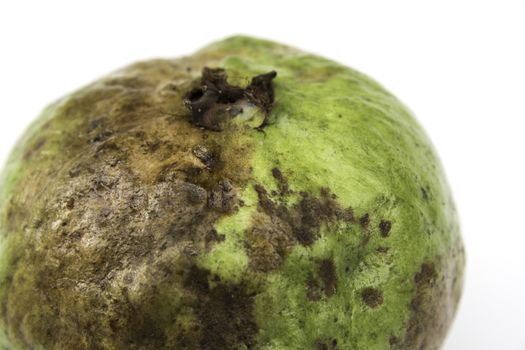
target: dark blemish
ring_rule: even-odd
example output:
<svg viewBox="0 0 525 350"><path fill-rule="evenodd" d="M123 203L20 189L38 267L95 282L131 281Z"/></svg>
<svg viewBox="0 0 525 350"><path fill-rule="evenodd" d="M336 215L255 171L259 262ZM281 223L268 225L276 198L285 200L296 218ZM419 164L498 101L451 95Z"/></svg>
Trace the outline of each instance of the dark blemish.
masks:
<svg viewBox="0 0 525 350"><path fill-rule="evenodd" d="M390 221L386 220L381 220L379 227L381 236L385 238L389 236L391 228L392 225Z"/></svg>
<svg viewBox="0 0 525 350"><path fill-rule="evenodd" d="M279 168L276 167L272 169L272 176L277 180L277 184L279 188L281 195L286 195L289 191L289 187L287 178L283 175Z"/></svg>
<svg viewBox="0 0 525 350"><path fill-rule="evenodd" d="M300 222L295 228L296 237L302 245L311 245L318 237L319 231L323 223L331 223L341 217L341 210L338 204L330 195L321 193L321 198L316 198L306 192L300 192L301 198L298 204L295 204L294 211L299 214Z"/></svg>
<svg viewBox="0 0 525 350"><path fill-rule="evenodd" d="M202 70L201 87L192 90L187 96L185 102L186 107L191 111L193 124L215 131L221 131L228 120L242 112L242 108L234 104L244 102L249 102L258 107L267 117L273 105L274 99L274 94L272 80L278 75L274 71L269 73L260 75L252 78L250 85L246 89L236 86L230 85L227 81L227 76L225 70L220 68L214 69L206 67ZM265 125L266 119L261 126Z"/></svg>
<svg viewBox="0 0 525 350"><path fill-rule="evenodd" d="M362 227L366 229L369 226L370 222L370 218L368 213L366 213L359 219L359 223Z"/></svg>
<svg viewBox="0 0 525 350"><path fill-rule="evenodd" d="M419 272L414 276L414 280L418 285L423 284L429 283L433 280L434 280L437 274L433 263L423 263Z"/></svg>
<svg viewBox="0 0 525 350"><path fill-rule="evenodd" d="M446 331L446 326L449 321L443 302L448 303L442 299L446 297L447 293L444 289L445 285L441 283L437 285L434 284L438 275L435 266L433 262L426 262L421 265L420 269L414 276L415 287L410 304L410 316L405 327L407 331L399 348L412 348L423 349L430 348L432 344L436 344L437 340L442 338Z"/></svg>
<svg viewBox="0 0 525 350"><path fill-rule="evenodd" d="M320 264L318 274L322 281L324 286L323 290L326 296L329 297L333 296L336 292L337 288L338 280L334 263L332 259L323 259Z"/></svg>
<svg viewBox="0 0 525 350"><path fill-rule="evenodd" d="M330 340L317 340L315 343L316 350L337 350L337 339L334 338Z"/></svg>
<svg viewBox="0 0 525 350"><path fill-rule="evenodd" d="M210 274L208 270L200 268L196 265L192 265L189 270L186 277L185 282L185 286L190 289L195 290L201 293L207 292L209 289L209 284L208 279Z"/></svg>
<svg viewBox="0 0 525 350"><path fill-rule="evenodd" d="M382 304L383 304L383 295L382 291L374 288L368 287L361 291L361 297L364 303L371 308L376 308Z"/></svg>
<svg viewBox="0 0 525 350"><path fill-rule="evenodd" d="M340 212L341 216L338 218L350 223L355 223L355 218L354 213L352 208L347 208Z"/></svg>
<svg viewBox="0 0 525 350"><path fill-rule="evenodd" d="M198 342L201 350L235 349L240 347L253 348L255 344L255 339L258 329L253 313L256 293L250 290L245 283L219 283L212 287L208 284L210 280L219 281L207 270L193 265L189 271L184 283L195 297L193 305L197 319Z"/></svg>
<svg viewBox="0 0 525 350"><path fill-rule="evenodd" d="M250 267L256 271L267 272L278 268L281 264L291 248L296 242L289 224L285 221L288 214L287 209L283 206L275 206L270 209L274 216L266 215L258 211L253 218L252 227L246 233L246 244L247 251L250 257ZM274 203L270 201L270 206Z"/></svg>
<svg viewBox="0 0 525 350"><path fill-rule="evenodd" d="M199 159L209 170L212 170L218 166L220 162L220 154L217 149L211 149L203 145L196 145L192 150L193 155Z"/></svg>
<svg viewBox="0 0 525 350"><path fill-rule="evenodd" d="M389 337L389 344L392 345L390 346L395 345L399 343L399 338L395 336L394 337L393 335Z"/></svg>
<svg viewBox="0 0 525 350"><path fill-rule="evenodd" d="M266 190L263 186L259 184L254 184L254 188L257 193L261 209L270 215L274 214L274 213L276 206L272 200L270 199Z"/></svg>
<svg viewBox="0 0 525 350"><path fill-rule="evenodd" d="M430 197L429 194L429 190L427 186L427 188L421 187L420 188L422 196L423 199L427 201L428 201Z"/></svg>
<svg viewBox="0 0 525 350"><path fill-rule="evenodd" d="M306 281L306 295L308 300L313 301L319 301L321 298L322 293L327 297L331 297L336 294L337 289L338 279L336 269L334 263L332 259L323 259L320 263L315 275L311 275Z"/></svg>
<svg viewBox="0 0 525 350"><path fill-rule="evenodd" d="M228 213L234 211L238 206L237 192L231 183L227 179L223 179L219 183L211 192L208 199L208 206L221 212Z"/></svg>
<svg viewBox="0 0 525 350"><path fill-rule="evenodd" d="M46 172L60 180L57 186L50 186L34 199L35 210L28 212L14 192L15 205L23 208L10 211L12 221L6 223L19 229L40 219L35 226L49 233L42 243L42 249L29 252L22 258L29 275L9 291L13 316L9 319L14 342L25 342L17 327L30 308L41 316L29 320L28 329L31 340L45 347L74 348L76 343L95 349L104 347L158 349L164 348L191 349L253 348L248 334L247 341L231 342L235 334L217 344L201 344L197 331L207 328L209 332L216 332L214 323L201 324L195 307L191 305L195 294L182 287L185 273L175 278L158 266L168 263L159 258L176 248L179 256L169 261L173 269L183 270L190 259L183 254L205 254L225 236L212 229L217 221L234 206L237 197L231 194L243 190L252 177L248 160L257 143L238 142L249 129L234 127L221 134L196 128L186 120L187 112L181 114L173 99L158 92L164 78L159 70L167 70L166 79L176 78L178 73L156 65L147 71L156 73L135 94L147 104L122 104L129 94L126 86L108 89L103 83L70 99L55 119L71 126L60 143L69 146L68 152L61 152L62 161L52 162ZM108 289L119 277L119 273L144 261L149 262L140 298L126 298L120 288ZM224 319L232 333L245 326L255 326L249 319L251 312L237 318L235 310L249 309L249 302L237 307L224 307ZM226 285L195 301L211 299L213 294L223 299L252 300L249 288ZM105 244L84 256L76 254L82 249L81 239L94 236L104 239ZM186 311L165 308L165 296L179 290L183 305L189 305ZM196 145L203 145L214 153L216 144L221 145L224 153L197 158L191 153ZM57 247L55 256L61 264L43 264L45 252L51 245ZM59 336L59 310L68 321L69 339ZM56 142L52 132L46 144L33 157L32 162L45 156L45 150ZM61 220L56 231L48 229L67 207L69 223ZM186 326L193 329L184 338L189 346L179 346L176 340ZM16 295L24 295L41 302L32 304L16 302ZM90 132L86 131L90 122L103 115L110 115L106 123L94 123ZM162 110L174 111L176 116L170 125ZM135 106L142 106L139 111L121 114L122 110L132 110ZM129 75L145 76L140 67ZM30 140L23 152L38 141L38 137ZM119 337L112 337L109 323L113 316L112 328ZM179 238L170 236L169 229L173 227ZM48 328L54 331L51 337L45 337ZM213 210L208 207L208 198L213 191L214 196L209 203ZM229 161L222 169L221 157ZM231 114L239 113L240 109L231 108ZM219 183L222 179L228 179L229 183ZM85 220L86 212L93 220ZM86 281L79 288L78 281ZM190 317L181 321L185 314ZM166 181L158 181L162 176ZM85 313L86 308L93 312Z"/></svg>
<svg viewBox="0 0 525 350"><path fill-rule="evenodd" d="M205 243L207 246L211 243L216 242L222 242L225 240L225 236L223 235L219 235L217 231L215 229L211 229L205 237Z"/></svg>
<svg viewBox="0 0 525 350"><path fill-rule="evenodd" d="M298 243L304 246L310 246L318 239L322 226L343 223L354 223L354 218L352 208L343 209L336 200L336 196L327 188L321 188L319 198L303 191L299 193L299 200L291 207L286 207L287 197L291 194L291 190L273 194L278 198L271 198L267 190L260 184L255 184L254 189L258 197L258 210L260 215L253 223L247 234L248 239L247 246L251 260L250 265L258 271L267 271L277 268L283 261L292 246ZM286 178L279 169L273 168L272 174L278 184L284 182ZM259 261L254 264L254 260Z"/></svg>

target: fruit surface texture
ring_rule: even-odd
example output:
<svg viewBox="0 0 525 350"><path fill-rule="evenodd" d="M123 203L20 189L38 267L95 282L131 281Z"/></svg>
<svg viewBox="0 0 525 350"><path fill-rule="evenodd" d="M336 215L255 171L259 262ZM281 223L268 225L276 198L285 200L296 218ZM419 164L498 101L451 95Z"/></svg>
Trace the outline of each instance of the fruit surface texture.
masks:
<svg viewBox="0 0 525 350"><path fill-rule="evenodd" d="M217 42L185 58L139 62L117 71L49 105L27 131L13 151L0 180L0 343L7 349L192 349L322 350L439 349L453 319L461 293L465 257L455 207L437 155L421 127L397 99L370 78L338 63L269 41L239 36Z"/></svg>

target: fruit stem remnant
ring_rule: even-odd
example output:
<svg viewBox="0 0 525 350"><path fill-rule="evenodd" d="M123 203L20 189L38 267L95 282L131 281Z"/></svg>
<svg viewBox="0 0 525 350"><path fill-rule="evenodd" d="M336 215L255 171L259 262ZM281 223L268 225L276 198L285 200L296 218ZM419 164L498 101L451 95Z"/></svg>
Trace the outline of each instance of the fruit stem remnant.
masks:
<svg viewBox="0 0 525 350"><path fill-rule="evenodd" d="M259 108L264 115L264 121L259 127L263 127L266 123L267 117L273 106L274 100L274 90L272 81L278 74L273 71L253 77L250 84L245 88L232 85L227 82L227 75L224 69L218 68L213 69L205 67L202 72L200 87L193 89L187 96L185 100L185 104L192 114L192 123L210 130L219 131L223 130L224 123L243 112L243 107L248 103Z"/></svg>

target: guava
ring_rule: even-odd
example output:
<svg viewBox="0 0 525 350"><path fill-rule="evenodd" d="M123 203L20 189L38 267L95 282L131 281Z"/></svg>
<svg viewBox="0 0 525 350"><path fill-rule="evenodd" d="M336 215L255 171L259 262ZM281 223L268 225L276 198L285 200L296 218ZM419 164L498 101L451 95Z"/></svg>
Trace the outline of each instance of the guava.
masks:
<svg viewBox="0 0 525 350"><path fill-rule="evenodd" d="M279 44L238 35L213 44L186 58L152 60L133 64L52 103L26 132L15 148L2 175L0 191L0 343L7 349L258 349L262 350L335 349L439 349L452 320L460 297L465 256L455 208L441 165L430 142L409 111L383 87L364 75L332 61Z"/></svg>

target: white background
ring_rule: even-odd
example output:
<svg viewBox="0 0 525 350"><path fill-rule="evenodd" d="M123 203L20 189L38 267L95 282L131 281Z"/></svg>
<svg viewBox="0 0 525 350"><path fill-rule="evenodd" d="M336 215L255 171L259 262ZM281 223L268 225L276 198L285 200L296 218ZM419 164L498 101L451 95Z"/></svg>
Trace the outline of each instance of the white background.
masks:
<svg viewBox="0 0 525 350"><path fill-rule="evenodd" d="M131 61L153 57L172 57L190 53L213 40L237 33L245 33L276 40L326 56L358 69L378 80L409 106L429 133L441 156L458 204L468 256L467 276L464 295L458 315L444 348L450 350L486 349L525 350L525 0L434 1L268 1L111 1L2 1L0 7L0 158L2 162L18 136L46 104L59 96Z"/></svg>

